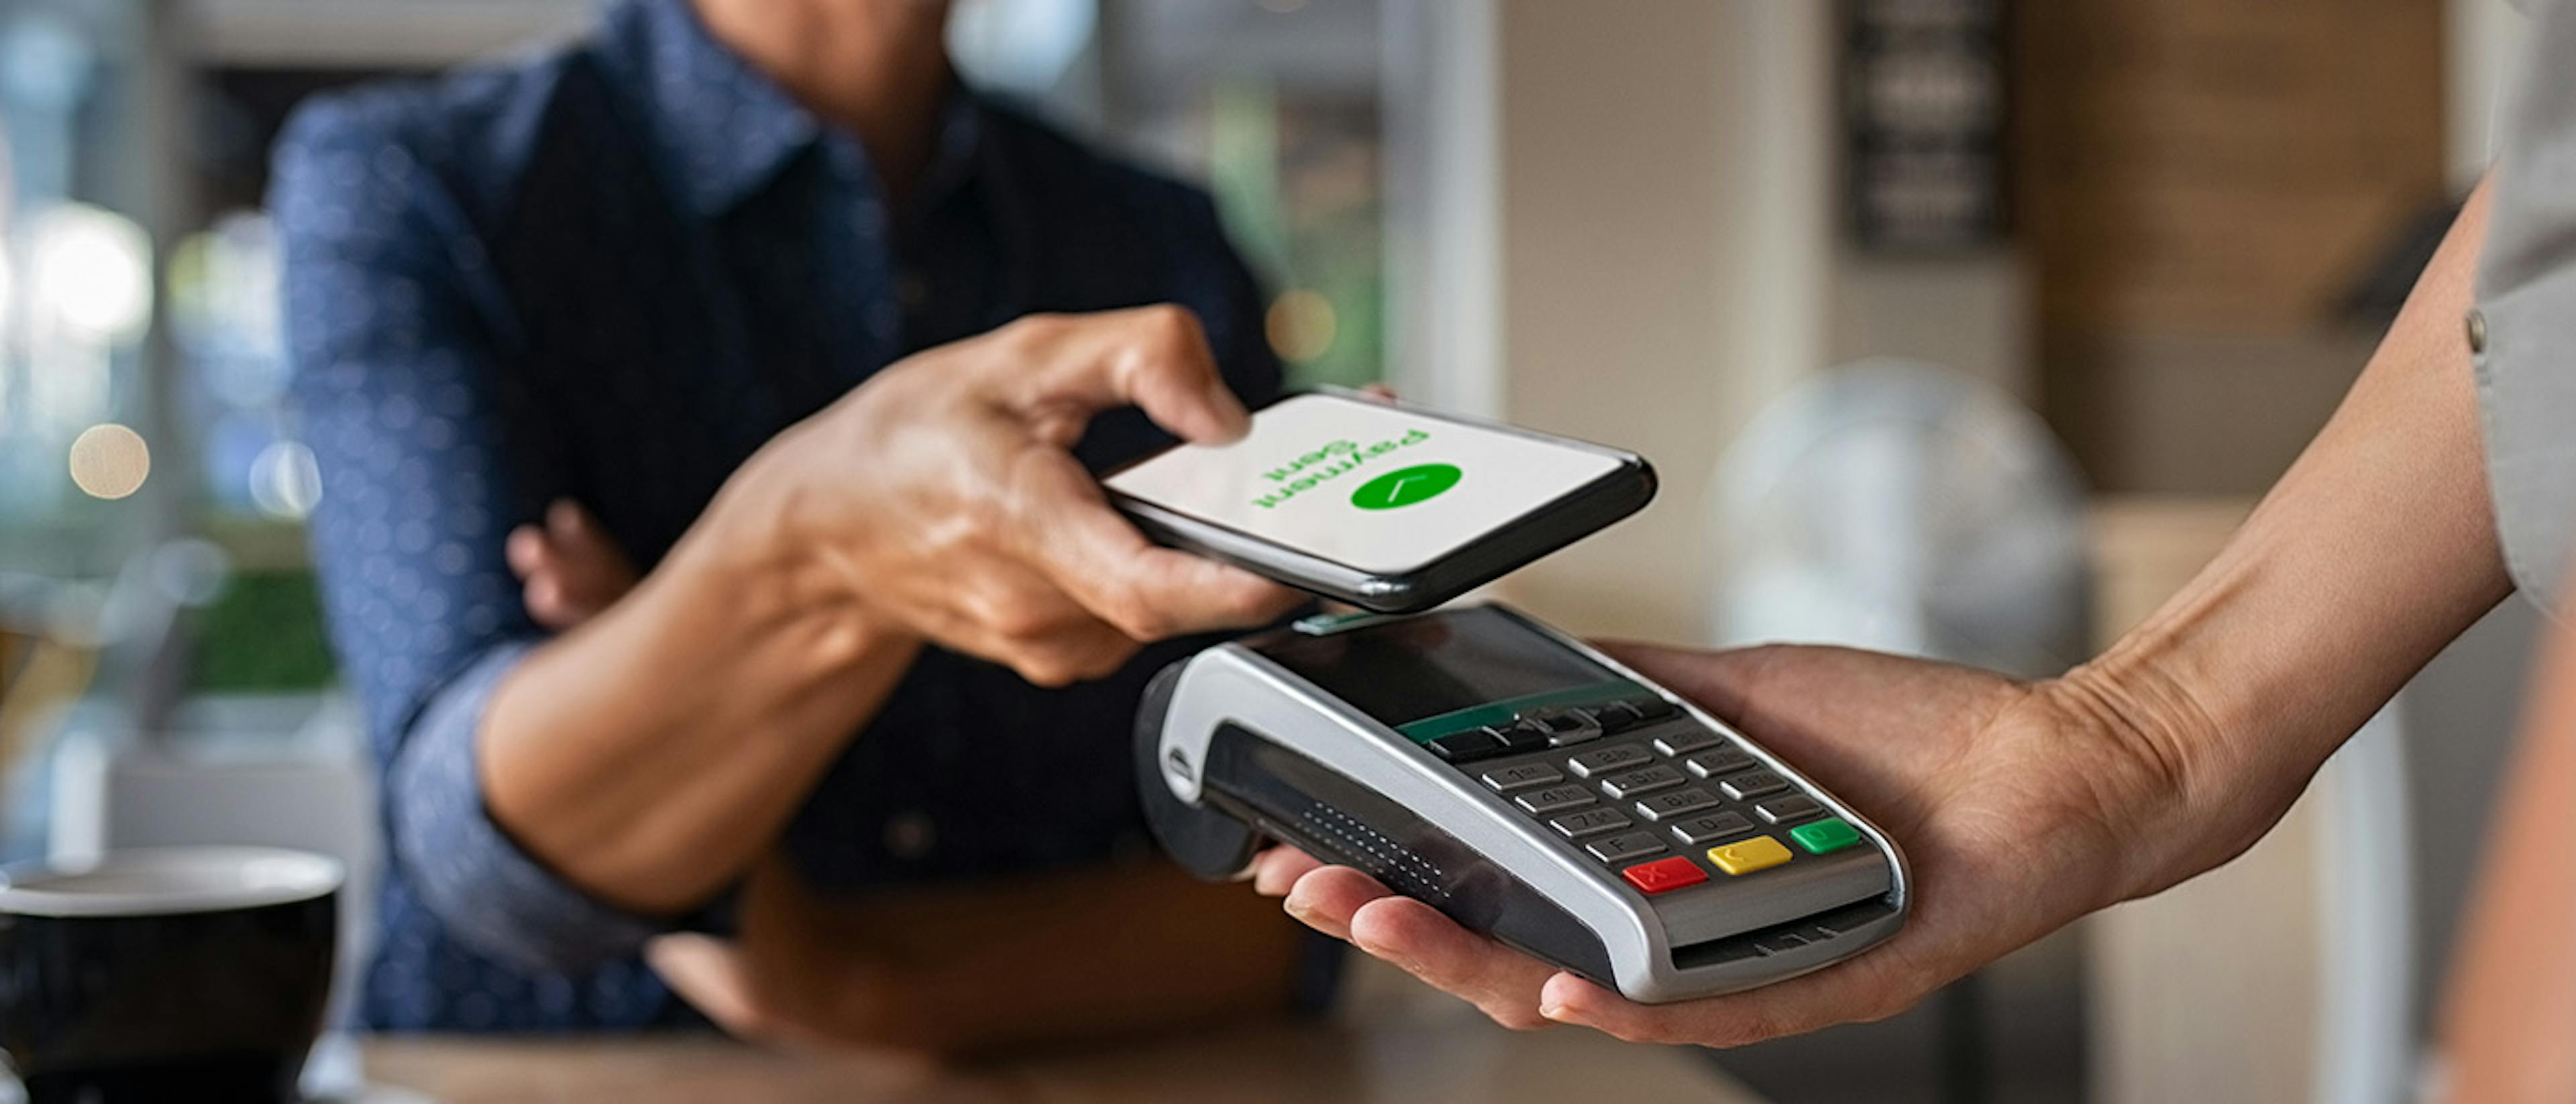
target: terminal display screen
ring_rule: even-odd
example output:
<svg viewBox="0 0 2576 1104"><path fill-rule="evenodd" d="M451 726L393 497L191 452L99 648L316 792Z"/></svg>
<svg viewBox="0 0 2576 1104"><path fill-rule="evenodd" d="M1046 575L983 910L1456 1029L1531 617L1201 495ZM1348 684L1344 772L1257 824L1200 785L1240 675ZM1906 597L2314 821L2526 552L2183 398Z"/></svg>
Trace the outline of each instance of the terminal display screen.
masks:
<svg viewBox="0 0 2576 1104"><path fill-rule="evenodd" d="M1260 648L1261 654L1389 727L1501 701L1618 681L1622 677L1492 607L1478 607L1432 616L1397 619L1322 636L1290 635Z"/></svg>

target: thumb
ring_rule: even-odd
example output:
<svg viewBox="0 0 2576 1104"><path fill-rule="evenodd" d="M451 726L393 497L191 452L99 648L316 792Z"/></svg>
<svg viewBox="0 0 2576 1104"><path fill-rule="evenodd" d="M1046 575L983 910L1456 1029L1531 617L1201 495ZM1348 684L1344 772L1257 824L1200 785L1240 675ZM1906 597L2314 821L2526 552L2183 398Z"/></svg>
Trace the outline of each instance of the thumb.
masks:
<svg viewBox="0 0 2576 1104"><path fill-rule="evenodd" d="M1623 641L1601 641L1597 643L1609 655L1721 717L1740 718L1756 695L1755 688L1782 653L1777 646L1708 651Z"/></svg>
<svg viewBox="0 0 2576 1104"><path fill-rule="evenodd" d="M1041 345L1034 358L1043 368L1020 376L1019 402L1027 412L1050 418L1071 418L1078 423L1103 410L1133 404L1164 429L1192 443L1221 444L1240 438L1249 429L1249 414L1224 381L1196 316L1180 306L1158 305L1045 320L1030 336Z"/></svg>

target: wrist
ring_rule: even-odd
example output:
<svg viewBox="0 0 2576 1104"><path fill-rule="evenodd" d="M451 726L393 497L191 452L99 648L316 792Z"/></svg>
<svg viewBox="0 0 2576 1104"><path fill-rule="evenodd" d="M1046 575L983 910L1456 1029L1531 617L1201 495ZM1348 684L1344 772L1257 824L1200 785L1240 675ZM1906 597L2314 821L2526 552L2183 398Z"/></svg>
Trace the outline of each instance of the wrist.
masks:
<svg viewBox="0 0 2576 1104"><path fill-rule="evenodd" d="M2095 786L2113 810L2106 826L2124 843L2115 901L2150 895L2234 858L2273 826L2303 788L2308 772L2282 770L2283 763L2253 753L2271 745L2192 662L2184 637L2144 628L2125 637L2103 655L2049 684L2056 696L2101 743L2104 762L2097 765Z"/></svg>
<svg viewBox="0 0 2576 1104"><path fill-rule="evenodd" d="M844 570L825 553L828 545L805 535L798 524L797 489L770 475L762 456L755 456L719 493L673 549L665 565L691 596L690 604L718 609L723 620L768 635L789 635L809 641L815 658L825 663L856 664L883 648L909 645L911 635L870 609Z"/></svg>

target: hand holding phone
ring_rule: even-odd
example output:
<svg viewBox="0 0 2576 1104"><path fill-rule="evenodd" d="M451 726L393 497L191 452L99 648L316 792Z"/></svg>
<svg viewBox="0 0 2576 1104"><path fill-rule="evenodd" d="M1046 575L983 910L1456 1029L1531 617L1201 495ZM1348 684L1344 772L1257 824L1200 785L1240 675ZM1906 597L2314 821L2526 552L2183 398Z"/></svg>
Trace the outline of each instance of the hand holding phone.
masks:
<svg viewBox="0 0 2576 1104"><path fill-rule="evenodd" d="M1230 445L1178 445L1106 476L1112 501L1155 539L1232 563L1295 587L1378 612L1400 613L1426 610L1617 521L1651 501L1657 483L1650 464L1633 454L1583 442L1335 392L1292 393L1255 412L1251 433Z"/></svg>

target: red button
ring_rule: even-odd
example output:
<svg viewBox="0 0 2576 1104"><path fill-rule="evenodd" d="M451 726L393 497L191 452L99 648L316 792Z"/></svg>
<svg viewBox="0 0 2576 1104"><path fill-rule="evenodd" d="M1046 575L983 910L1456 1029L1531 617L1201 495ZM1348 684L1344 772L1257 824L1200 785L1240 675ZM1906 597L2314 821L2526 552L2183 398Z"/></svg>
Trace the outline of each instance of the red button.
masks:
<svg viewBox="0 0 2576 1104"><path fill-rule="evenodd" d="M1661 893L1708 881L1706 874L1687 857L1674 857L1624 868L1622 875L1637 889L1648 894Z"/></svg>

